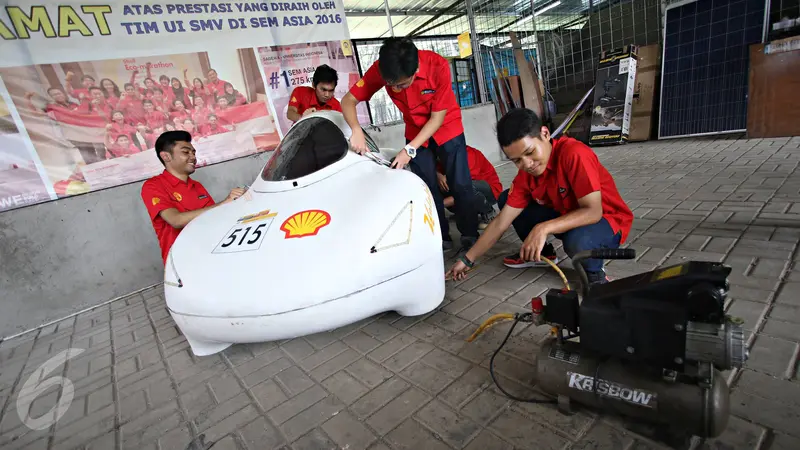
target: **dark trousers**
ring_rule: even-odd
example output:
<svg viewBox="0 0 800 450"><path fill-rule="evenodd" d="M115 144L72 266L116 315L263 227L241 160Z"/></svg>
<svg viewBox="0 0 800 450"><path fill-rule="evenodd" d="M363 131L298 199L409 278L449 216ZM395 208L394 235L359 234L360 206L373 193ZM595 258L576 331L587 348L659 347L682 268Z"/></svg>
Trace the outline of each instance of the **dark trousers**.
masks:
<svg viewBox="0 0 800 450"><path fill-rule="evenodd" d="M603 248L619 248L621 233L614 233L606 218L602 218L598 223L576 228L560 234L555 234L556 238L562 241L566 253L570 258L582 251ZM512 224L519 238L524 241L537 224L557 218L561 215L556 211L532 201L513 222ZM604 261L600 259L587 259L582 262L583 267L589 273L603 271ZM499 195L498 206L502 209L508 199L508 189Z"/></svg>
<svg viewBox="0 0 800 450"><path fill-rule="evenodd" d="M472 180L472 187L474 195L475 207L478 214L488 214L493 211L493 207L497 202L490 186L485 180ZM448 191L442 191L443 198L451 197L453 195ZM452 212L455 208L447 208Z"/></svg>
<svg viewBox="0 0 800 450"><path fill-rule="evenodd" d="M449 232L449 224L444 215L443 197L438 186L436 164L438 160L444 169L447 182L455 203L455 215L457 227L463 238L474 240L478 238L478 213L475 207L475 201L468 161L465 138L464 133L440 145L431 138L428 143L427 147L422 147L417 150L417 155L409 163L410 170L421 178L431 191L437 211L443 240L451 240Z"/></svg>

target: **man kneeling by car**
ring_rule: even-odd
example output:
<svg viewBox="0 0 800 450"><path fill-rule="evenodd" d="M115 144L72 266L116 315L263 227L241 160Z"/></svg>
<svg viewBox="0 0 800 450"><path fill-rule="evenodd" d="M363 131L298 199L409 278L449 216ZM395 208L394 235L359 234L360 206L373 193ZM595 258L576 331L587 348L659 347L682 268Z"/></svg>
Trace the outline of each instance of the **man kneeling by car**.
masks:
<svg viewBox="0 0 800 450"><path fill-rule="evenodd" d="M523 242L520 252L504 259L505 266L522 268L546 264L542 257L558 263L555 250L546 238L551 234L563 242L566 253L571 257L582 251L603 248L618 248L626 239L633 221L633 214L621 197L611 175L588 146L570 137L551 138L550 133L536 114L527 109L516 109L507 113L497 124L498 141L505 154L513 161L519 170L510 188L500 196L499 203L501 210L472 248L460 257L446 276L461 280L477 259L490 249L511 225ZM608 280L603 269L604 260L589 259L582 262L591 283L604 283Z"/></svg>
<svg viewBox="0 0 800 450"><path fill-rule="evenodd" d="M474 195L475 209L478 213L479 221L479 229L485 229L488 224L495 216L498 210L497 201L503 190L499 177L494 167L480 151L468 145L466 146L469 171L471 176ZM443 167L438 162L437 167L438 184L443 197L443 204L449 211L454 212L455 200L450 193Z"/></svg>
<svg viewBox="0 0 800 450"><path fill-rule="evenodd" d="M149 215L161 249L163 262L165 263L171 247L184 227L191 221L207 210L233 201L245 194L245 189L235 187L222 202L217 204L202 184L190 177L196 170L196 151L191 142L192 138L190 133L180 130L163 132L155 141L155 152L159 160L164 166L164 171L144 182L141 192L141 196Z"/></svg>

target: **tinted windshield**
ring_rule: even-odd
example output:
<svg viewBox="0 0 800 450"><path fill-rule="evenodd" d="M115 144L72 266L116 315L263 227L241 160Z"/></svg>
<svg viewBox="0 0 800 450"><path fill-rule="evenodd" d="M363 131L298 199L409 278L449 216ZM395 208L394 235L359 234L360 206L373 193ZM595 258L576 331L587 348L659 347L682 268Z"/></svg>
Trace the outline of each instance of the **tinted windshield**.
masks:
<svg viewBox="0 0 800 450"><path fill-rule="evenodd" d="M282 181L296 179L316 172L334 163L344 157L348 150L348 143L338 126L329 120L322 118L309 118L295 124L287 134L262 172L262 178L266 181Z"/></svg>
<svg viewBox="0 0 800 450"><path fill-rule="evenodd" d="M379 149L377 145L370 135L367 132L367 131L362 128L362 131L365 137L367 147L369 151L374 152L379 152Z"/></svg>

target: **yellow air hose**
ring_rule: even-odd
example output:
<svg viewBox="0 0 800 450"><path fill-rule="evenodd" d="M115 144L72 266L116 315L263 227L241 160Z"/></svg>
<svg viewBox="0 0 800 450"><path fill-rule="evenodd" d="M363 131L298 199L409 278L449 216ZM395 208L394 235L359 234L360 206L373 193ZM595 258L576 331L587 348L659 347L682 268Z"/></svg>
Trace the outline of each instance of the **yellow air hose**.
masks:
<svg viewBox="0 0 800 450"><path fill-rule="evenodd" d="M500 321L511 320L515 320L515 315L508 313L499 313L501 314L496 314L490 317L480 325L478 329L467 339L467 342L471 342L487 329ZM571 290L571 289L567 279L563 272L554 262L547 258L543 258L541 259L551 266L559 275L567 291Z"/></svg>

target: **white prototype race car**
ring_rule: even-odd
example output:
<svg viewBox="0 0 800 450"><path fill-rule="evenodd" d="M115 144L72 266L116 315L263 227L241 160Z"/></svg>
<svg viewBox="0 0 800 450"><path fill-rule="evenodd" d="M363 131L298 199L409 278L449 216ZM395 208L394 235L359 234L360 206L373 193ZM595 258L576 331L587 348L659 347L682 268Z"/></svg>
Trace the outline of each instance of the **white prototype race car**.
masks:
<svg viewBox="0 0 800 450"><path fill-rule="evenodd" d="M395 311L404 317L430 313L443 301L445 290L442 238L431 192L421 179L408 170L389 169L387 161L396 151L378 149L371 137L366 138L371 151L366 157L349 150L350 129L340 112L322 111L304 117L290 129L245 196L200 215L185 227L171 248L165 266L165 295L168 309L196 356L215 354L234 344L283 340L338 328L382 312Z"/></svg>

